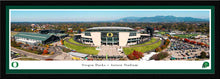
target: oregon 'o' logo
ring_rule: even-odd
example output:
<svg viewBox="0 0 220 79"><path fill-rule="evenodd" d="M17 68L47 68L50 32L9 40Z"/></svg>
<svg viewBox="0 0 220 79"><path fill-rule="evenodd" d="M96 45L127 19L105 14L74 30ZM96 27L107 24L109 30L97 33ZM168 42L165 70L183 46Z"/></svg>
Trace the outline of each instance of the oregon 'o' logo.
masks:
<svg viewBox="0 0 220 79"><path fill-rule="evenodd" d="M209 67L209 62L204 62L202 66L202 68L206 68Z"/></svg>
<svg viewBox="0 0 220 79"><path fill-rule="evenodd" d="M11 65L12 67L17 68L18 66L18 62L12 62Z"/></svg>
<svg viewBox="0 0 220 79"><path fill-rule="evenodd" d="M107 33L107 37L112 37L113 35L113 33Z"/></svg>

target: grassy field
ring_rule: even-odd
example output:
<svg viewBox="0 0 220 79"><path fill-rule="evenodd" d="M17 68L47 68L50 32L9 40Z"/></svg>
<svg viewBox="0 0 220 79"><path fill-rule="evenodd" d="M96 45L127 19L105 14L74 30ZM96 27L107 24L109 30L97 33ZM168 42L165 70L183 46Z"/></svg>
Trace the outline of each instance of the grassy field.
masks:
<svg viewBox="0 0 220 79"><path fill-rule="evenodd" d="M154 44L140 47L132 47L128 48L130 47L124 48L123 49L124 53L127 55L131 53L135 50L141 52L143 52L144 54L144 52L152 50L160 46L161 42L160 40L159 42L158 42Z"/></svg>
<svg viewBox="0 0 220 79"><path fill-rule="evenodd" d="M71 39L69 39L70 42L81 45L87 45L85 44L84 44L77 42L75 40L74 41L72 37Z"/></svg>
<svg viewBox="0 0 220 79"><path fill-rule="evenodd" d="M170 33L168 32L160 32L156 33L159 34L163 35L167 33Z"/></svg>
<svg viewBox="0 0 220 79"><path fill-rule="evenodd" d="M181 38L190 38L192 36L197 36L199 34L184 34L182 35L175 35L173 36L177 36Z"/></svg>
<svg viewBox="0 0 220 79"><path fill-rule="evenodd" d="M78 52L88 54L96 55L99 53L98 49L97 51L95 47L92 47L80 46L72 44L71 44L65 41L64 40L64 45L69 48L77 51Z"/></svg>
<svg viewBox="0 0 220 79"><path fill-rule="evenodd" d="M146 44L150 44L157 41L156 38L151 38L151 40L147 42L141 44L133 45L131 46L137 46Z"/></svg>

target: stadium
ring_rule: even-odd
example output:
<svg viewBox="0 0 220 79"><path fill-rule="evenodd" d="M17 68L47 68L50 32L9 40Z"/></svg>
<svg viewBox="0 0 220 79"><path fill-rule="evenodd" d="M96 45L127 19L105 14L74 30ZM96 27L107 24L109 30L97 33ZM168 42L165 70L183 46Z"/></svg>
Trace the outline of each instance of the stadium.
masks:
<svg viewBox="0 0 220 79"><path fill-rule="evenodd" d="M134 29L129 27L125 27L109 26L106 26L102 27L95 27L86 29L85 31L81 33L75 34L74 40L81 43L86 44L95 45L93 46L110 45L125 46L133 45L145 42L146 41L151 37L151 34L145 34L138 32Z"/></svg>

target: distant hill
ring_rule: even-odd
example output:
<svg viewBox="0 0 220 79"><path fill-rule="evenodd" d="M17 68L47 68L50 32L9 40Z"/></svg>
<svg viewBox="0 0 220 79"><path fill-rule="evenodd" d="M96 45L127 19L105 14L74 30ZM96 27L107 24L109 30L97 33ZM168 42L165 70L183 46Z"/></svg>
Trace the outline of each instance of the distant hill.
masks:
<svg viewBox="0 0 220 79"><path fill-rule="evenodd" d="M210 20L206 19L202 19L189 17L182 17L168 16L157 16L153 17L127 17L116 20L114 21L117 22L207 22Z"/></svg>
<svg viewBox="0 0 220 79"><path fill-rule="evenodd" d="M167 23L174 22L208 22L209 20L209 18L200 19L200 18L187 17L183 17L167 16L157 16L153 17L127 17L115 20L101 21L76 21L60 22L61 23L65 23L80 22L78 23L85 22L163 22ZM45 22L47 21L43 22L36 22L32 21L34 22L25 22L28 23L51 23L55 22L55 21L51 21ZM22 22L11 22L14 23L24 23ZM56 21L57 22L55 23L59 22L60 21Z"/></svg>

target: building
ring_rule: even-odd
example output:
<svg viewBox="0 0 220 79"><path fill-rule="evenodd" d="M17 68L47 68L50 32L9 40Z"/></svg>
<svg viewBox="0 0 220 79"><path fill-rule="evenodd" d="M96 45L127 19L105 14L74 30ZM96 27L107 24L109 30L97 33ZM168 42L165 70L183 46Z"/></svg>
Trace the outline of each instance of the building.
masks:
<svg viewBox="0 0 220 79"><path fill-rule="evenodd" d="M55 33L64 33L66 31L58 30L40 30L39 33L42 34Z"/></svg>
<svg viewBox="0 0 220 79"><path fill-rule="evenodd" d="M158 30L155 30L154 33L156 34L161 31Z"/></svg>
<svg viewBox="0 0 220 79"><path fill-rule="evenodd" d="M60 39L70 36L68 34L62 33L48 33L48 35L54 35L60 38Z"/></svg>
<svg viewBox="0 0 220 79"><path fill-rule="evenodd" d="M44 34L53 35L59 37L61 39L62 38L64 38L70 35L63 33L66 31L58 30L40 30L39 32L40 34Z"/></svg>
<svg viewBox="0 0 220 79"><path fill-rule="evenodd" d="M68 28L68 30L72 30L72 28Z"/></svg>
<svg viewBox="0 0 220 79"><path fill-rule="evenodd" d="M21 32L17 34L14 36L15 41L18 42L22 42L26 44L34 45L41 44L46 44L51 43L55 41L58 41L59 39L60 38L54 35L43 34L35 33Z"/></svg>
<svg viewBox="0 0 220 79"><path fill-rule="evenodd" d="M112 27L97 27L89 28L83 32L78 34L75 34L74 40L75 40L82 43L87 44L96 45L94 46L109 45L114 45L123 46L132 45L136 44L141 43L148 39L149 36L150 38L150 35L148 34L143 34L139 33L135 30L131 28L127 27L116 27L110 26Z"/></svg>
<svg viewBox="0 0 220 79"><path fill-rule="evenodd" d="M170 32L169 35L176 35L176 33L174 32Z"/></svg>
<svg viewBox="0 0 220 79"><path fill-rule="evenodd" d="M138 29L137 32L141 33L145 33L147 31L144 29Z"/></svg>

